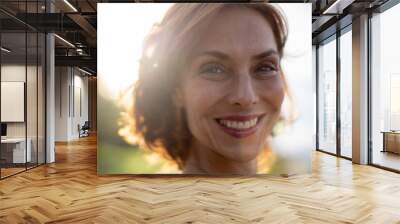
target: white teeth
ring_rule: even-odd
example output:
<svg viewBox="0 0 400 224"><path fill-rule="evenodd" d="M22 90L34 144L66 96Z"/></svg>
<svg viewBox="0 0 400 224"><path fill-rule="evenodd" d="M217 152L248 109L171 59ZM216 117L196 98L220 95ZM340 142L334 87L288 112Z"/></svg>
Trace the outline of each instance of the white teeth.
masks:
<svg viewBox="0 0 400 224"><path fill-rule="evenodd" d="M257 124L258 118L254 118L254 119L247 121L239 121L223 120L219 120L219 123L229 128L241 130L248 129L253 127Z"/></svg>

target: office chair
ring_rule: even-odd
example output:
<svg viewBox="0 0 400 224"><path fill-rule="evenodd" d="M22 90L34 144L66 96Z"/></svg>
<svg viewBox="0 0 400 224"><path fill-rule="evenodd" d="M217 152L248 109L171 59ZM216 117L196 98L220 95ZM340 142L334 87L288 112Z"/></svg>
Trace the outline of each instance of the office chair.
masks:
<svg viewBox="0 0 400 224"><path fill-rule="evenodd" d="M82 137L86 137L90 134L88 133L90 128L89 121L85 121L84 125L83 126L79 128L79 138Z"/></svg>

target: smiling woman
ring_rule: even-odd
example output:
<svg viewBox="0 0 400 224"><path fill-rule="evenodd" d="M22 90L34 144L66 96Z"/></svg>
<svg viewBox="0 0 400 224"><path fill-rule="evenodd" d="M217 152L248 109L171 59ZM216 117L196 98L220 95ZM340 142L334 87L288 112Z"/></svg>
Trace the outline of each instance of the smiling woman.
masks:
<svg viewBox="0 0 400 224"><path fill-rule="evenodd" d="M273 128L280 117L282 103L287 92L287 86L280 64L287 35L287 28L285 18L274 6L266 3L256 4L175 4L167 12L161 23L155 25L145 41L139 69L139 77L133 92L134 103L128 114L129 134L139 139L142 145L151 150L162 154L176 163L183 173L190 174L256 174L263 170L261 166L270 153L269 141Z"/></svg>

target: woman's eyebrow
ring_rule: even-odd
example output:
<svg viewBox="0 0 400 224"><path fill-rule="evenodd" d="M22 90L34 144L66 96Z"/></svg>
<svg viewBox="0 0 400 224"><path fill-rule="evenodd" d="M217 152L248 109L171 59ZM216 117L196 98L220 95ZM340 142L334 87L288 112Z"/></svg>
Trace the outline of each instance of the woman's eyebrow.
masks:
<svg viewBox="0 0 400 224"><path fill-rule="evenodd" d="M269 50L268 50L259 54L256 55L252 57L255 60L259 60L270 56L273 55L279 56L278 52L276 50L272 49L271 49Z"/></svg>
<svg viewBox="0 0 400 224"><path fill-rule="evenodd" d="M230 57L226 54L222 52L214 50L208 50L210 51L205 51L200 53L196 55L196 57L203 56L210 56L224 60L229 58Z"/></svg>
<svg viewBox="0 0 400 224"><path fill-rule="evenodd" d="M210 56L221 59L226 60L224 59L229 59L229 55L219 51L213 50L208 50L210 51L205 51L200 53L196 55L196 57L201 56ZM273 55L279 56L278 52L276 50L272 49L266 51L256 55L252 57L252 59L257 60L259 60L270 56Z"/></svg>

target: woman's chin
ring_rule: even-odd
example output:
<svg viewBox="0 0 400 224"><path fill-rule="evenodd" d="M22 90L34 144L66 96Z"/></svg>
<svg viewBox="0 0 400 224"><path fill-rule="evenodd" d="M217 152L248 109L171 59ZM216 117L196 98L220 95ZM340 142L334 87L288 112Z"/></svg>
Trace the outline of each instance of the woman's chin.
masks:
<svg viewBox="0 0 400 224"><path fill-rule="evenodd" d="M217 152L219 154L226 158L228 158L233 161L240 162L248 162L253 160L256 159L259 154L261 150L261 148L260 148L255 145L239 145L241 146L235 145L237 146L225 147L219 148Z"/></svg>

